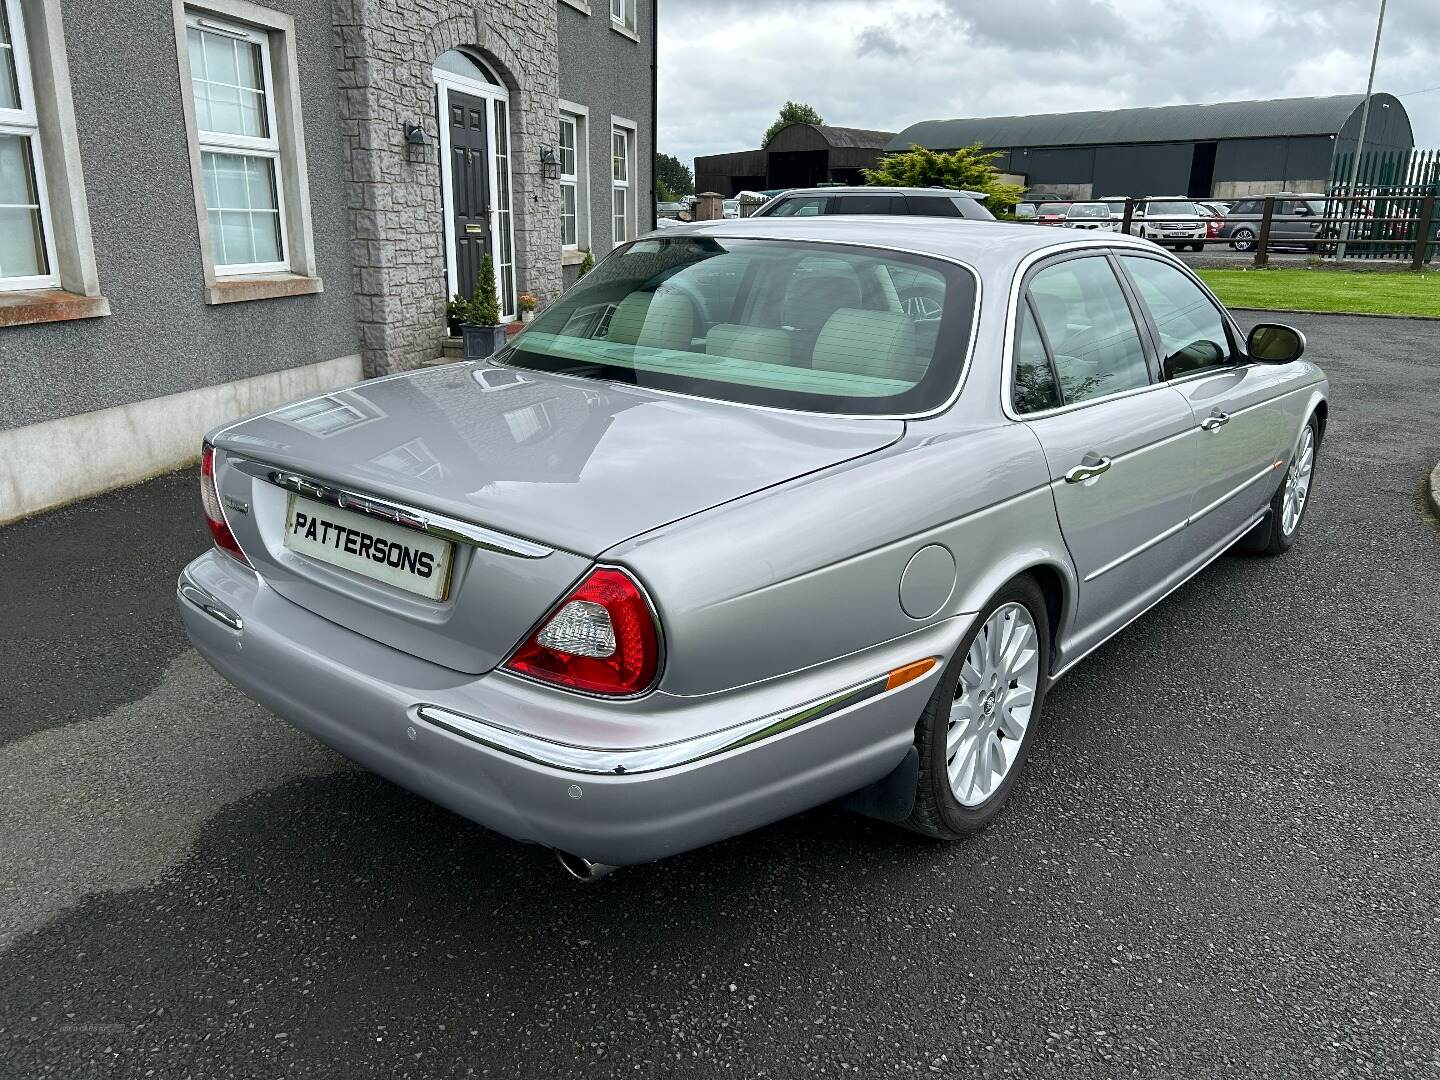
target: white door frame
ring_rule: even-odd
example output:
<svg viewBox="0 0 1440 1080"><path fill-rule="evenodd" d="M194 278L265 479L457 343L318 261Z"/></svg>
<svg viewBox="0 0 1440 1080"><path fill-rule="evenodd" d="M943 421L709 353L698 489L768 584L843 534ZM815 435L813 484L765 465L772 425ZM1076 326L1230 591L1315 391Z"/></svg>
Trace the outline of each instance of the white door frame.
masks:
<svg viewBox="0 0 1440 1080"><path fill-rule="evenodd" d="M452 90L489 102L486 130L488 182L492 208L500 192L497 173L496 101L504 104L507 124L510 115L508 90L503 86L479 81L438 69L432 69L438 104L438 155L441 163L442 215L444 220L447 300L458 292L454 222L451 210L453 203L451 151L449 136L449 96ZM514 322L517 313L504 311L504 291L499 276L501 269L499 210L491 209L490 254L497 276L497 293L500 298L502 323ZM512 194L511 205L505 214L513 260L515 249L513 233L513 178L508 173L506 187ZM514 139L508 138L507 168L514 152Z"/></svg>

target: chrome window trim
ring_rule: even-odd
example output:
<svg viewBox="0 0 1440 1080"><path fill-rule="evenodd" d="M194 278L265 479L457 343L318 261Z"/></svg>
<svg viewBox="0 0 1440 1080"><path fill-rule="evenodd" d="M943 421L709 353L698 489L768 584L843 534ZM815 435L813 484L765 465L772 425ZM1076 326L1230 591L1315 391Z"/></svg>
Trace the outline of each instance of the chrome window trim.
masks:
<svg viewBox="0 0 1440 1080"><path fill-rule="evenodd" d="M545 739L429 703L416 705L415 716L431 725L494 750L565 772L599 775L629 775L650 773L683 766L749 747L780 736L890 692L887 672L783 711L752 719L701 736L670 743L634 748L603 748L563 743ZM944 666L938 662L928 672L894 690L932 679Z"/></svg>
<svg viewBox="0 0 1440 1080"><path fill-rule="evenodd" d="M1145 386L1132 388L1050 409L1028 413L1014 411L1011 393L1013 374L1013 356L1017 332L1019 302L1027 273L1039 262L1063 254L1091 251L1102 257L1133 253L1183 267L1183 263L1169 258L1163 251L1151 250L1151 244L1116 243L1112 234L1104 239L1084 239L1060 244L1028 254L1017 266L1011 284L1002 343L1002 362L1000 388L1000 404L1006 418L1016 422L1028 422L1166 388L1181 380L1156 380ZM1145 340L1145 327L1137 326L1143 344ZM1219 373L1211 371L1196 373L1188 378ZM1218 304L1218 300L1206 289L1210 299ZM1222 304L1220 309L1230 316Z"/></svg>
<svg viewBox="0 0 1440 1080"><path fill-rule="evenodd" d="M722 239L838 246L897 253L951 264L967 271L975 282L974 308L969 338L955 388L945 402L930 410L912 413L860 414L838 413L770 406L649 387L633 387L638 390L691 400L697 400L794 415L851 420L920 420L940 415L951 409L958 400L968 379L978 339L979 326L983 312L983 279L975 268L961 259L932 252L890 245L844 240L816 239L798 239L770 236L750 236L726 234ZM637 243L657 239L672 240L705 237L707 233L687 233L676 238L652 232L612 248L596 265ZM545 371L544 374L576 379L590 383L610 381ZM488 361L509 364L504 355L513 345ZM533 370L517 366L516 370Z"/></svg>
<svg viewBox="0 0 1440 1080"><path fill-rule="evenodd" d="M1005 317L1005 328L1002 340L1002 355L1000 389L1001 408L1006 418L1018 423L1054 416L1124 398L1150 392L1167 385L1164 381L1153 381L1144 386L1136 387L1050 409L1022 414L1014 410L1011 392L1013 377L1013 362L1018 323L1018 307L1026 277L1036 264L1059 255L1092 252L1108 261L1109 252L1145 249L1107 241L1084 239L1055 245L1029 254L1019 262L1013 276ZM1136 325L1137 338L1147 353L1146 365L1148 374L1150 365L1142 326ZM1123 293L1126 285L1117 273L1116 280ZM1129 295L1124 293L1128 308L1130 303Z"/></svg>
<svg viewBox="0 0 1440 1080"><path fill-rule="evenodd" d="M259 461L227 453L226 464L250 476L303 496L347 510L369 515L450 541L493 552L528 559L540 559L553 554L555 549L465 521L391 500L356 491L298 471L278 468Z"/></svg>

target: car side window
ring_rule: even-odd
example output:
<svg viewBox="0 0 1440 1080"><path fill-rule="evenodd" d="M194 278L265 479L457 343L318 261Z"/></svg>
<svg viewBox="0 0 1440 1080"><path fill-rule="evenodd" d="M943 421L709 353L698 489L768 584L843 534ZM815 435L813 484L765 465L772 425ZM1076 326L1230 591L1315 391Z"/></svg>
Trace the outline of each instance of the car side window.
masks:
<svg viewBox="0 0 1440 1080"><path fill-rule="evenodd" d="M872 215L908 215L909 211L904 196L896 195L841 195L834 198L831 213L840 215L849 214Z"/></svg>
<svg viewBox="0 0 1440 1080"><path fill-rule="evenodd" d="M962 213L957 201L947 196L921 196L912 195L903 197L908 204L911 215L943 217L961 217Z"/></svg>
<svg viewBox="0 0 1440 1080"><path fill-rule="evenodd" d="M1131 277L1159 332L1164 353L1162 369L1168 379L1226 365L1231 361L1231 348L1224 319L1209 297L1182 271L1160 260L1122 255L1121 262Z"/></svg>
<svg viewBox="0 0 1440 1080"><path fill-rule="evenodd" d="M1022 415L1058 407L1062 404L1057 382L1039 329L1029 303L1022 304L1015 354L1013 400L1015 410Z"/></svg>
<svg viewBox="0 0 1440 1080"><path fill-rule="evenodd" d="M1107 259L1100 255L1071 259L1043 268L1030 280L1029 295L1050 346L1064 404L1072 404L1148 385L1150 377L1141 338L1123 291Z"/></svg>
<svg viewBox="0 0 1440 1080"><path fill-rule="evenodd" d="M823 215L828 197L821 197L800 197L782 200L767 216L798 216L803 217Z"/></svg>

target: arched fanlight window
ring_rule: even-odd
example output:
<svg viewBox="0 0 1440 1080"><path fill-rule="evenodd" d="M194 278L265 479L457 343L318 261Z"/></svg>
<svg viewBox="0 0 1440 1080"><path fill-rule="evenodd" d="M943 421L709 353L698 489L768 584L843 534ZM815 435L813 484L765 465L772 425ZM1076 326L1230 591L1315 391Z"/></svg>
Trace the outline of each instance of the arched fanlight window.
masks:
<svg viewBox="0 0 1440 1080"><path fill-rule="evenodd" d="M436 58L433 65L435 69L493 85L502 85L490 70L475 58L459 50L448 50Z"/></svg>

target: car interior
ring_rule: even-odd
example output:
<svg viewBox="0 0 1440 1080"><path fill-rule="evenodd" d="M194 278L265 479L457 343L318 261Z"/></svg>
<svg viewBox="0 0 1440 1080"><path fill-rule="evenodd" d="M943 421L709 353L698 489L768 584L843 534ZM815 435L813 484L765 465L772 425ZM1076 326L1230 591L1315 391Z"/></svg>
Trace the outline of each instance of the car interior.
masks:
<svg viewBox="0 0 1440 1080"><path fill-rule="evenodd" d="M942 274L880 257L835 257L789 248L729 252L667 268L642 281L625 280L601 290L571 311L556 337L630 347L623 357L607 351L604 362L741 381L800 386L815 381L800 374L821 372L840 380L849 392L887 396L917 384L925 375L938 338L946 287ZM577 342L567 342L568 350L583 353Z"/></svg>

